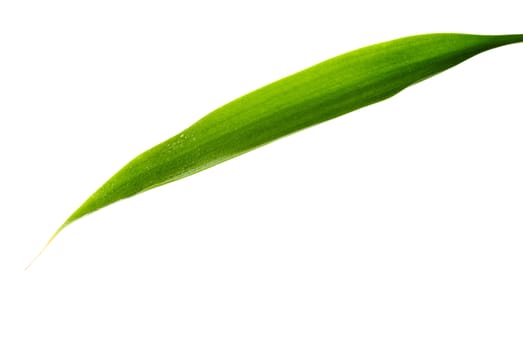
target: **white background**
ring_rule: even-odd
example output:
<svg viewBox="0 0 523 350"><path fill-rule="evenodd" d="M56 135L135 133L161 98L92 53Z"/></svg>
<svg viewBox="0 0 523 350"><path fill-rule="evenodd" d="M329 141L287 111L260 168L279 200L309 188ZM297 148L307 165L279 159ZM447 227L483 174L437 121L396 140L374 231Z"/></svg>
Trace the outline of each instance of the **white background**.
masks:
<svg viewBox="0 0 523 350"><path fill-rule="evenodd" d="M68 227L27 272L25 266L67 216L105 180L135 155L175 134L215 108L258 87L333 56L366 45L403 36L429 32L460 32L494 34L523 32L520 1L389 1L295 1L234 2L230 1L4 1L0 2L0 349L521 349L523 345L523 140L522 69L523 45L506 47L480 55L451 70L415 86L386 101L294 135L196 175L113 205Z"/></svg>

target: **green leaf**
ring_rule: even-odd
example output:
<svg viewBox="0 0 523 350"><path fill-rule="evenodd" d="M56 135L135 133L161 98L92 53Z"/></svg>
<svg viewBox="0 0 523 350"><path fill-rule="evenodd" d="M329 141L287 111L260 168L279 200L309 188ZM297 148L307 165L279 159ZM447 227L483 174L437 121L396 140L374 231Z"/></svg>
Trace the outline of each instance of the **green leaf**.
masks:
<svg viewBox="0 0 523 350"><path fill-rule="evenodd" d="M496 47L523 41L523 34L490 36L445 33L411 36L366 47L335 57L249 93L217 109L177 135L141 154L126 165L95 192L69 217L49 240L46 246L54 239L63 228L82 217L117 201L196 173L297 131L391 97L405 88L445 70L477 54Z"/></svg>

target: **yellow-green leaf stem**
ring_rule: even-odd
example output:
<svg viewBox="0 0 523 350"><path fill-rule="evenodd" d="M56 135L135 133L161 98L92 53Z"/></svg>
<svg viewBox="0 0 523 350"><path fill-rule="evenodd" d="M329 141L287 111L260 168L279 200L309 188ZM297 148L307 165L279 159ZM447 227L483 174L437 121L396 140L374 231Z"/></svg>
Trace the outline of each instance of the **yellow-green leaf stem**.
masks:
<svg viewBox="0 0 523 350"><path fill-rule="evenodd" d="M82 217L117 201L193 174L237 156L289 134L383 100L394 95L409 86L447 69L477 54L496 47L523 41L523 35L506 35L492 36L442 33L411 36L366 47L335 57L249 93L217 109L177 135L139 155L120 170L87 199L64 223L50 239L48 245L64 227Z"/></svg>

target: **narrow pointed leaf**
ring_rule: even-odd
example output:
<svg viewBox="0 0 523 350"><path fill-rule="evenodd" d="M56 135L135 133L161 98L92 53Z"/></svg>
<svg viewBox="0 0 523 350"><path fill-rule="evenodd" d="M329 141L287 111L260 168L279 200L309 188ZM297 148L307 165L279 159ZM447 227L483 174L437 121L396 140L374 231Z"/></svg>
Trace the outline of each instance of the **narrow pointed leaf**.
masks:
<svg viewBox="0 0 523 350"><path fill-rule="evenodd" d="M64 227L82 217L117 201L193 174L237 156L289 134L383 100L394 95L409 86L447 69L477 54L496 47L523 41L523 34L491 36L460 34L428 34L402 38L359 49L333 58L256 90L217 109L177 135L141 154L126 165L95 192L71 215L51 238L48 245Z"/></svg>

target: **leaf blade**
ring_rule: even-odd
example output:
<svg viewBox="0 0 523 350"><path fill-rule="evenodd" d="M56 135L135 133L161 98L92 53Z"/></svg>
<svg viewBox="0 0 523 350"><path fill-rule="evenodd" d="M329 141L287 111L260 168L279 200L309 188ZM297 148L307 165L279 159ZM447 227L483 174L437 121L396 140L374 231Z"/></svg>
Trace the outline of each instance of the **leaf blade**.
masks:
<svg viewBox="0 0 523 350"><path fill-rule="evenodd" d="M270 84L241 97L213 111L182 132L139 155L120 170L88 198L62 225L49 240L46 246L67 226L80 218L115 202L201 171L285 136L388 98L408 87L454 66L473 56L496 47L523 41L523 35L511 35L491 36L444 33L440 34L428 34L402 38L366 47L340 55Z"/></svg>

